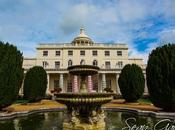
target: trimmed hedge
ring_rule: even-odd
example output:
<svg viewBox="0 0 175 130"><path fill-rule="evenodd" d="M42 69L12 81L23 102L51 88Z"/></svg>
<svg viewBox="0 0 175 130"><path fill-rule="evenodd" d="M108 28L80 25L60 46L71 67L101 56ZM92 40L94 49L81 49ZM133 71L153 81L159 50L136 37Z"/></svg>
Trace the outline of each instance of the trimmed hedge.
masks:
<svg viewBox="0 0 175 130"><path fill-rule="evenodd" d="M150 98L154 105L158 107L162 108L167 111L175 111L175 45L173 44L169 44L157 48L150 53L149 58L146 70L147 82L148 89L150 96Z"/></svg>
<svg viewBox="0 0 175 130"><path fill-rule="evenodd" d="M19 90L21 86L23 78L23 71L22 67L23 59L22 54L15 46L8 44L10 43L5 43L0 41L0 109L1 109L10 105L16 100L18 96Z"/></svg>
<svg viewBox="0 0 175 130"><path fill-rule="evenodd" d="M128 64L126 65L125 65L121 72L121 73L118 80L119 87L123 98L127 101L125 102L135 102L142 96L144 91L145 81L144 76L142 70L138 65L134 64L130 65L132 64Z"/></svg>
<svg viewBox="0 0 175 130"><path fill-rule="evenodd" d="M24 98L28 100L30 101L28 102L36 102L42 100L45 96L47 85L47 76L46 72L43 67L39 66L36 66L31 68L27 71L24 82Z"/></svg>

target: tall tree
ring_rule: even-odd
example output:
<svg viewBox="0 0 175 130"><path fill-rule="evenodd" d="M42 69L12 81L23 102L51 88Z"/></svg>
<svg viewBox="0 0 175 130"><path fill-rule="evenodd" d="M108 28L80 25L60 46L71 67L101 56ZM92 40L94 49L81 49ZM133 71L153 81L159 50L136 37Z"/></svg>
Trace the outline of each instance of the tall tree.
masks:
<svg viewBox="0 0 175 130"><path fill-rule="evenodd" d="M173 44L170 44L159 47L158 47L154 50L153 50L149 56L149 58L146 70L147 79L147 83L148 89L150 96L151 100L155 106L162 108L167 111L175 111L175 45Z"/></svg>
<svg viewBox="0 0 175 130"><path fill-rule="evenodd" d="M22 67L23 59L22 54L15 46L8 44L10 43L5 43L0 41L0 109L1 109L7 106L12 104L15 99L16 101L17 95L18 97L19 90L21 86L23 78L23 71Z"/></svg>

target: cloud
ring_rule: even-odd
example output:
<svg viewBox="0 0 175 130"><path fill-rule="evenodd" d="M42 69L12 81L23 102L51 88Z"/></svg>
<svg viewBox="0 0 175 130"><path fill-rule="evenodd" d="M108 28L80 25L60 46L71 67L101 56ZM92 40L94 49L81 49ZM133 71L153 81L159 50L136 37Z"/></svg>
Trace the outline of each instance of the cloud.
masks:
<svg viewBox="0 0 175 130"><path fill-rule="evenodd" d="M175 1L173 0L166 0L162 3L164 4L163 9L162 9L165 16L165 17L170 18L174 17L175 15Z"/></svg>
<svg viewBox="0 0 175 130"><path fill-rule="evenodd" d="M165 29L159 33L160 44L161 43L175 43L175 29L174 28L172 29Z"/></svg>
<svg viewBox="0 0 175 130"><path fill-rule="evenodd" d="M95 26L99 26L102 24L109 24L117 22L117 17L114 8L105 8L105 9L94 5L83 3L79 3L81 4L72 5L64 14L61 21L60 22L60 27L65 34L69 34L73 33L77 31L77 28L79 28L82 26L84 26L88 28L92 28Z"/></svg>
<svg viewBox="0 0 175 130"><path fill-rule="evenodd" d="M36 45L41 42L43 43L54 42L71 42L78 33L80 27L84 26L86 30L88 35L96 42L100 42L107 43L111 42L120 43L125 43L129 45L130 51L130 56L143 56L146 62L147 56L150 51L157 46L162 42L174 42L175 32L174 30L175 26L175 4L174 0L114 0L110 1L102 0L97 1L91 0L86 1L80 0L73 1L69 0L54 0L51 2L48 0L42 0L42 5L40 1L32 0L1 0L0 3L0 40L8 41L16 45L23 51L26 56L33 55Z"/></svg>
<svg viewBox="0 0 175 130"><path fill-rule="evenodd" d="M120 15L120 17L123 21L124 22L134 22L140 20L142 20L146 18L148 14L148 10L147 10L149 5L148 5L149 3L145 1L141 0L140 1L138 0L119 0L118 3L118 8L117 8Z"/></svg>

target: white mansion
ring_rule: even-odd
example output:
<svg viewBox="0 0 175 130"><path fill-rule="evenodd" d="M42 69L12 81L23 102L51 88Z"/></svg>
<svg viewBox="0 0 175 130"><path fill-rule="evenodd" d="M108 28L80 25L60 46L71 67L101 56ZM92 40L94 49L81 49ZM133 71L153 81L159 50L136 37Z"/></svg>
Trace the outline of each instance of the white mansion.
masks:
<svg viewBox="0 0 175 130"><path fill-rule="evenodd" d="M114 44L96 43L89 37L85 33L83 28L80 28L80 34L76 37L75 37L71 43L65 43L59 44L61 43L49 44L51 43L43 44L39 44L37 48L37 54L36 58L24 58L23 65L24 70L25 68L25 73L30 68L34 66L43 66L47 73L48 82L47 93L48 93L55 88L61 87L63 92L72 92L72 86L73 78L67 70L67 67L74 65L86 64L87 65L95 65L100 67L99 74L92 77L93 83L93 89L98 92L103 92L104 88L109 87L118 94L120 94L118 83L118 78L121 71L124 65L134 63L140 65L143 70L145 76L145 66L143 63L143 59L137 58L128 58L128 46L125 44ZM147 92L146 90L145 88L145 92Z"/></svg>

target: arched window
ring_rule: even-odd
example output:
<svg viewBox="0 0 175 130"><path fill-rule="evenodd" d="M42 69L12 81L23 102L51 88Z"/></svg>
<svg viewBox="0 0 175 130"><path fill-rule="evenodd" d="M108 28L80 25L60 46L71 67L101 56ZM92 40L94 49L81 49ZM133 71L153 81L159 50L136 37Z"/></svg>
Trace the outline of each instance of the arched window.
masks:
<svg viewBox="0 0 175 130"><path fill-rule="evenodd" d="M98 64L97 60L94 60L93 63L94 66L98 66Z"/></svg>
<svg viewBox="0 0 175 130"><path fill-rule="evenodd" d="M73 63L72 60L69 60L68 63L68 68L70 65L71 67Z"/></svg>
<svg viewBox="0 0 175 130"><path fill-rule="evenodd" d="M80 65L85 65L85 60L83 58L80 62Z"/></svg>

